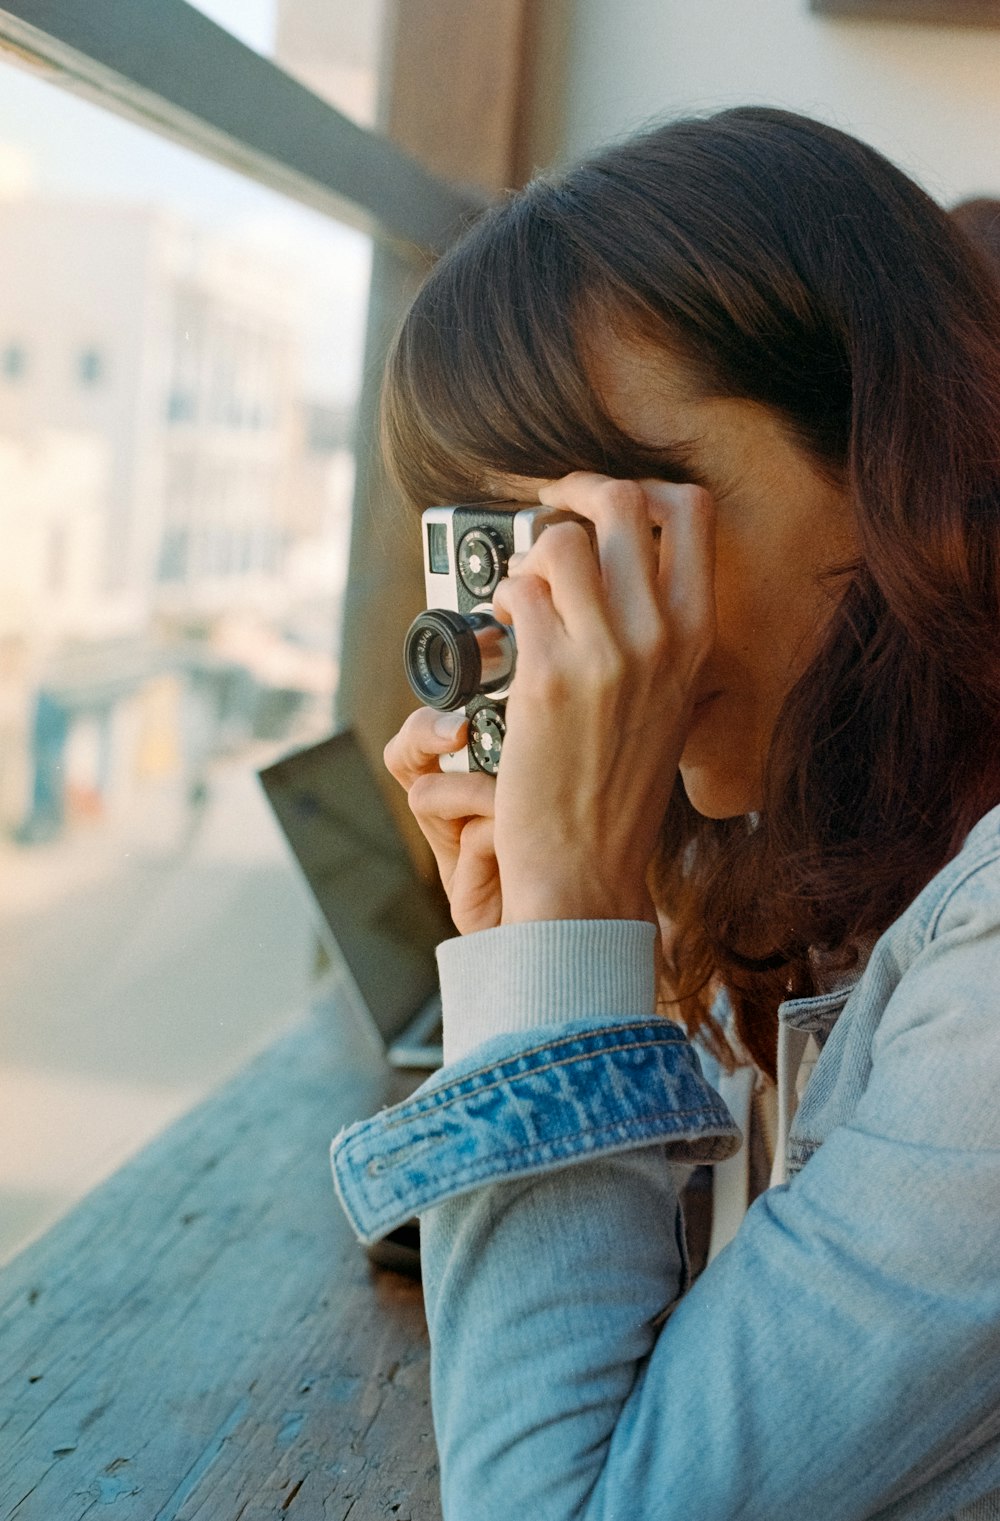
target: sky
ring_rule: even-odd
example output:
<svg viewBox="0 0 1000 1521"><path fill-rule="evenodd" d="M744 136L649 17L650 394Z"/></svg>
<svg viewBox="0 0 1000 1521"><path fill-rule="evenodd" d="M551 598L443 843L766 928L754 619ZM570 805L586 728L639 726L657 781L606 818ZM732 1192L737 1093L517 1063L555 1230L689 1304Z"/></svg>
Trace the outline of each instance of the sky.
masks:
<svg viewBox="0 0 1000 1521"><path fill-rule="evenodd" d="M0 196L23 195L128 201L164 206L195 223L261 248L299 284L309 318L304 336L307 393L314 399L340 403L350 398L360 373L371 244L369 237L59 88L29 71L5 62L0 63ZM269 53L273 42L276 0L201 0L196 7L262 53Z"/></svg>
<svg viewBox="0 0 1000 1521"><path fill-rule="evenodd" d="M257 51L268 56L272 55L276 24L277 0L190 0L194 7L231 32Z"/></svg>

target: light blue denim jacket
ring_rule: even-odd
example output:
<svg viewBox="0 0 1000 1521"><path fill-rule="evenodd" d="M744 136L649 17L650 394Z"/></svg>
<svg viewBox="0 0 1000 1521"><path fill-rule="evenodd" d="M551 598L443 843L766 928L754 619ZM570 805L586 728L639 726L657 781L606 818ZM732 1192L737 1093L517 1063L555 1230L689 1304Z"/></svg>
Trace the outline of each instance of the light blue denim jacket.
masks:
<svg viewBox="0 0 1000 1521"><path fill-rule="evenodd" d="M757 1199L731 1242L688 1289L675 1163L726 1157L739 1136L679 1027L651 1014L652 928L638 925L523 925L450 941L440 951L447 1025L500 1031L450 1062L409 1100L343 1132L332 1146L337 1192L360 1237L369 1241L420 1212L426 1305L432 1345L432 1390L446 1521L735 1521L919 1521L1000 1518L1000 807L982 818L962 848L876 944L854 988L782 1005L784 1026L817 1032L822 1048L789 1134L789 1181Z"/></svg>

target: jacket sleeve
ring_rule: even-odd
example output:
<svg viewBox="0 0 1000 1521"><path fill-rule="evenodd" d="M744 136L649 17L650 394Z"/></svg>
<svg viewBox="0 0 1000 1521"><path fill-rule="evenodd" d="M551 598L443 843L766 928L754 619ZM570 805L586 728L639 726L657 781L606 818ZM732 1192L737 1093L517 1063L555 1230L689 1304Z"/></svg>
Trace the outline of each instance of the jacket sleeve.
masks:
<svg viewBox="0 0 1000 1521"><path fill-rule="evenodd" d="M866 1092L850 1123L835 1130L795 1180L758 1198L734 1239L683 1298L676 1195L664 1143L573 1156L574 1163L441 1195L421 1215L425 1294L432 1345L432 1387L446 1521L532 1516L548 1521L735 1521L847 1521L943 1518L1000 1484L1000 1112L995 1097L1000 1066L1000 932L959 918L916 958L887 1005ZM535 1124L546 1100L536 1094L528 1106Z"/></svg>

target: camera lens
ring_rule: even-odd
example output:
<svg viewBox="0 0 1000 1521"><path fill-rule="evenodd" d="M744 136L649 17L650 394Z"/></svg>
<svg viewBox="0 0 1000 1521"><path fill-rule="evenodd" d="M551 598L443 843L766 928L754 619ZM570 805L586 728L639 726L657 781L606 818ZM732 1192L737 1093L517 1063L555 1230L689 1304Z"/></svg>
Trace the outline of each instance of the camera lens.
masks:
<svg viewBox="0 0 1000 1521"><path fill-rule="evenodd" d="M439 635L427 641L425 656L428 669L433 679L443 686L447 686L453 681L455 673L455 664L452 651Z"/></svg>
<svg viewBox="0 0 1000 1521"><path fill-rule="evenodd" d="M446 609L430 609L418 616L411 625L404 644L404 662L407 678L415 694L428 705L444 710L452 710L463 706L480 691L493 692L507 685L512 677L516 656L512 630L484 611L465 615Z"/></svg>

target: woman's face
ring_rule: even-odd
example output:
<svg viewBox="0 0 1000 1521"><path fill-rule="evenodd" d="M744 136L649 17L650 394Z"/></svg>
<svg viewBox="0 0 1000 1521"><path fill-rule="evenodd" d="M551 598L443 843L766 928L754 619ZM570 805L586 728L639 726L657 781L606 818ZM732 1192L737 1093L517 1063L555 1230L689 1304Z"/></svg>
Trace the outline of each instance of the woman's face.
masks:
<svg viewBox="0 0 1000 1521"><path fill-rule="evenodd" d="M667 454L676 453L686 463L683 478L705 487L715 500L717 519L715 590L717 618L716 641L698 681L695 708L679 766L691 804L704 815L721 818L756 811L760 806L763 768L777 716L787 693L809 663L837 599L836 583L824 585L823 572L852 563L857 552L853 515L847 493L822 475L769 408L744 400L698 399L676 361L647 345L610 338L594 356L590 370L610 415L628 435ZM509 477L491 484L521 500L532 499L542 482Z"/></svg>

